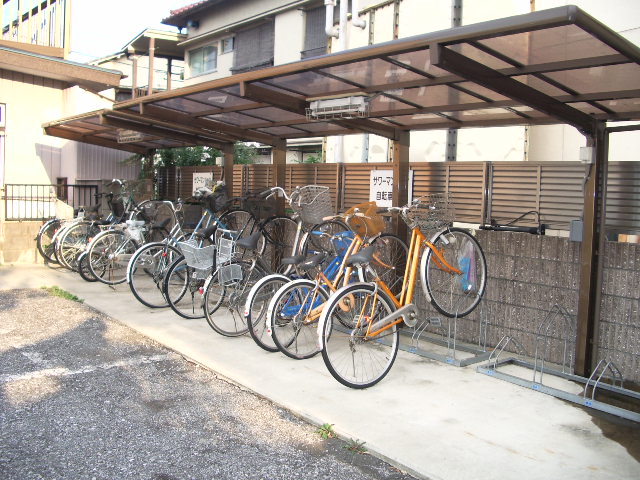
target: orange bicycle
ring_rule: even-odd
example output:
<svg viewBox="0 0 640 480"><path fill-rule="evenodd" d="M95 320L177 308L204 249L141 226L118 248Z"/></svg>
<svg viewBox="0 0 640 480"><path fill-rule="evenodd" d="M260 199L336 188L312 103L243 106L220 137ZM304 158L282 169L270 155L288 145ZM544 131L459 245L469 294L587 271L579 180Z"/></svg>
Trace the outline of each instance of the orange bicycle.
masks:
<svg viewBox="0 0 640 480"><path fill-rule="evenodd" d="M395 360L399 344L399 329L401 322L411 327L417 323L418 307L413 301L416 280L419 274L425 295L436 310L448 317L462 317L474 310L481 300L485 289L487 270L485 256L478 242L469 231L451 226L451 207L446 196L432 195L423 197L404 207L391 207L388 211L397 212L412 230L408 256L402 287L397 295L369 266L374 254L373 249L368 247L349 257L347 265L364 267L374 280L344 286L331 295L324 308L318 327L319 343L324 361L331 374L341 383L352 388L367 388L379 382L390 370ZM429 240L422 232L437 231Z"/></svg>

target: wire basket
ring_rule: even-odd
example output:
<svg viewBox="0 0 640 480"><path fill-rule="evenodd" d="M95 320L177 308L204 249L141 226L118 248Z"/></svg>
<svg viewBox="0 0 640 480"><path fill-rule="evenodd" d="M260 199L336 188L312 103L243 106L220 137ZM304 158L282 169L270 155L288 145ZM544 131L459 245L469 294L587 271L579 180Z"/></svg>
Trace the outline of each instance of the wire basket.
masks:
<svg viewBox="0 0 640 480"><path fill-rule="evenodd" d="M145 221L141 220L126 220L126 226L124 230L126 235L131 238L135 241L139 243L144 243Z"/></svg>
<svg viewBox="0 0 640 480"><path fill-rule="evenodd" d="M333 215L333 211L330 194L329 187L316 185L308 185L298 188L297 193L298 195L292 198L291 205L295 212L299 214L303 222L310 225L315 225L324 221L324 218Z"/></svg>
<svg viewBox="0 0 640 480"><path fill-rule="evenodd" d="M271 198L267 199L257 194L251 194L251 193L242 199L241 206L243 209L247 210L255 217L259 219L265 219L275 214L276 210L276 202L277 200L275 196Z"/></svg>
<svg viewBox="0 0 640 480"><path fill-rule="evenodd" d="M216 260L218 265L226 263L230 261L234 258L236 242L238 233L230 230L219 229L218 232L221 234L218 239L217 244L217 255Z"/></svg>
<svg viewBox="0 0 640 480"><path fill-rule="evenodd" d="M216 249L216 245L212 245L201 248L195 240L189 240L184 242L178 242L178 245L182 254L184 255L187 265L197 270L210 270L213 266Z"/></svg>
<svg viewBox="0 0 640 480"><path fill-rule="evenodd" d="M358 204L353 206L344 213L345 218L348 218L348 222L349 226L354 232L363 237L370 237L384 231L385 227L384 220L378 212L378 208L375 201L371 201Z"/></svg>
<svg viewBox="0 0 640 480"><path fill-rule="evenodd" d="M452 201L452 195L449 193L437 193L423 196L416 199L409 205L405 220L411 228L419 227L424 232L431 232L440 230L450 226L453 222L455 217L454 207Z"/></svg>

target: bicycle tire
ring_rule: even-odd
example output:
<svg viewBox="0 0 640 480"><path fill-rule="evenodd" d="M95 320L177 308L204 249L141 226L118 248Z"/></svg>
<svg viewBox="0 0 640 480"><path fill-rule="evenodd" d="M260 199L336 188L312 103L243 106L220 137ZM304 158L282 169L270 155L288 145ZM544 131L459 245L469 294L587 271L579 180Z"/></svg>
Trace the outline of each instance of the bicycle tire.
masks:
<svg viewBox="0 0 640 480"><path fill-rule="evenodd" d="M244 311L245 320L250 336L259 347L269 352L276 352L280 351L271 338L267 314L269 302L273 297L276 291L285 284L291 281L289 277L276 273L265 277L261 279L253 286L248 295Z"/></svg>
<svg viewBox="0 0 640 480"><path fill-rule="evenodd" d="M93 222L82 221L72 224L62 232L56 241L56 257L60 265L73 271L77 271L76 261L80 252L85 251L93 236L98 233L98 229Z"/></svg>
<svg viewBox="0 0 640 480"><path fill-rule="evenodd" d="M91 242L88 249L88 260L91 273L101 282L110 285L117 285L125 282L128 264L131 257L138 247L137 243L120 230L107 230L97 235Z"/></svg>
<svg viewBox="0 0 640 480"><path fill-rule="evenodd" d="M277 291L269 304L268 313L268 318L270 322L271 334L274 343L283 354L295 359L304 359L312 357L320 352L317 340L317 334L318 318L310 318L310 313L319 306L326 303L329 296L327 292L315 282L307 279L298 279L286 284Z"/></svg>
<svg viewBox="0 0 640 480"><path fill-rule="evenodd" d="M135 298L144 305L150 308L164 308L170 306L163 293L163 285L164 277L173 261L181 255L180 250L176 247L165 242L154 242L142 246L133 255L128 265L127 274L127 282Z"/></svg>
<svg viewBox="0 0 640 480"><path fill-rule="evenodd" d="M82 279L88 282L97 282L98 280L91 272L87 260L87 251L82 251L84 252L80 252L76 261L77 271Z"/></svg>
<svg viewBox="0 0 640 480"><path fill-rule="evenodd" d="M241 260L229 262L219 267L218 271L207 281L203 301L203 309L207 322L212 329L223 336L234 337L246 334L248 329L243 310L249 293L254 284L267 274L260 265L249 261ZM222 268L233 268L234 264L240 266L242 277L230 284L220 285L219 281ZM225 313L218 310L222 303L226 308Z"/></svg>
<svg viewBox="0 0 640 480"><path fill-rule="evenodd" d="M473 235L464 229L452 227L440 232L433 237L431 242L448 264L464 271L461 275L444 271L437 256L431 249L424 253L420 265L420 274L424 292L427 298L437 311L450 318L466 316L476 308L483 296L486 285L487 266L485 257L481 247Z"/></svg>
<svg viewBox="0 0 640 480"><path fill-rule="evenodd" d="M340 383L350 388L361 389L370 387L381 381L388 373L393 365L397 354L399 343L398 325L391 326L377 337L365 337L366 329L369 322L375 322L395 311L395 305L385 294L370 283L359 283L344 286L332 295L321 316L319 328L319 341L324 362L332 376ZM369 305L376 305L373 310Z"/></svg>
<svg viewBox="0 0 640 480"><path fill-rule="evenodd" d="M179 316L186 319L199 319L204 317L203 304L203 297L205 282L210 274L205 271L195 269L187 265L184 256L180 255L169 267L164 278L162 290L170 308Z"/></svg>
<svg viewBox="0 0 640 480"><path fill-rule="evenodd" d="M347 232L351 230L342 220L332 219L315 225L310 229L301 248L301 252L307 255L311 255L317 253L332 252L333 248L329 243L330 241L327 237L320 235L315 235L311 232L321 232L333 235L342 232Z"/></svg>
<svg viewBox="0 0 640 480"><path fill-rule="evenodd" d="M57 264L59 263L55 255L55 244L53 241L55 234L62 226L62 220L55 218L49 220L42 225L36 237L36 245L38 251L46 263L52 263Z"/></svg>
<svg viewBox="0 0 640 480"><path fill-rule="evenodd" d="M275 215L267 219L260 224L260 228L266 241L263 257L265 264L269 265L273 272L283 272L290 268L290 266L281 264L283 258L293 255L295 248L295 240L298 227L298 223L289 217L284 215Z"/></svg>

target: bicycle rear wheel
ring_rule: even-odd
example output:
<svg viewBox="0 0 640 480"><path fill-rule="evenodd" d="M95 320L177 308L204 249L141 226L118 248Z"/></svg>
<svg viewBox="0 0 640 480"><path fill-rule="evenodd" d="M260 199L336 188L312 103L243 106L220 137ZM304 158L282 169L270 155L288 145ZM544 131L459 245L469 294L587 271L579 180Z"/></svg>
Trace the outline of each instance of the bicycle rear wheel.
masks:
<svg viewBox="0 0 640 480"><path fill-rule="evenodd" d="M226 212L219 217L218 222L219 229L215 233L215 242L217 246L219 238L222 234L219 230L220 228L237 232L237 240L248 237L259 229L258 223L255 217L248 211L240 209L235 209ZM256 252L259 255L263 254L265 247L265 240L263 235L259 240Z"/></svg>
<svg viewBox="0 0 640 480"><path fill-rule="evenodd" d="M169 305L163 293L162 283L169 267L181 254L178 248L163 242L156 242L145 245L136 251L129 262L127 274L128 284L135 298L144 305L151 308L163 308Z"/></svg>
<svg viewBox="0 0 640 480"><path fill-rule="evenodd" d="M77 270L82 279L88 282L94 282L99 281L91 272L87 259L87 251L82 251L78 256L76 262L77 266Z"/></svg>
<svg viewBox="0 0 640 480"><path fill-rule="evenodd" d="M276 291L285 284L291 281L290 277L278 274L272 274L261 279L253 286L247 298L244 311L245 320L249 332L252 338L259 347L270 352L276 352L279 350L271 337L269 321L267 314L269 302L274 296Z"/></svg>
<svg viewBox="0 0 640 480"><path fill-rule="evenodd" d="M65 229L57 238L56 243L56 258L61 265L73 271L77 271L77 266L76 262L79 254L85 250L92 237L99 233L99 229L91 222L82 221L74 224Z"/></svg>
<svg viewBox="0 0 640 480"><path fill-rule="evenodd" d="M344 385L358 389L371 387L383 379L391 368L395 360L399 344L399 334L397 325L392 326L374 336L367 336L368 326L380 320L395 310L395 306L389 298L370 284L353 284L341 288L333 295L323 311L319 327L322 356L326 366L334 378Z"/></svg>
<svg viewBox="0 0 640 480"><path fill-rule="evenodd" d="M293 255L298 224L292 218L282 215L270 217L262 223L261 230L266 239L266 243L263 258L266 264L275 272L283 271L290 267L286 265L282 267L281 262L283 258Z"/></svg>
<svg viewBox="0 0 640 480"><path fill-rule="evenodd" d="M379 279L383 281L395 295L399 294L402 287L406 267L408 252L408 248L405 242L395 235L384 233L374 239L372 243L375 247L375 252L372 260L369 265L375 272Z"/></svg>
<svg viewBox="0 0 640 480"><path fill-rule="evenodd" d="M477 240L468 231L458 228L450 228L439 233L432 242L438 254L430 249L423 254L420 270L422 284L426 295L436 310L448 317L462 317L474 310L481 300L485 290L487 270L485 256ZM449 266L459 269L462 273L449 272L446 265L442 263L441 256Z"/></svg>
<svg viewBox="0 0 640 480"><path fill-rule="evenodd" d="M277 291L269 304L268 313L273 341L280 351L291 358L298 359L305 359L316 355L319 351L317 340L317 331L319 315L318 308L325 304L328 298L327 292L313 281L305 279L299 279L286 284Z"/></svg>

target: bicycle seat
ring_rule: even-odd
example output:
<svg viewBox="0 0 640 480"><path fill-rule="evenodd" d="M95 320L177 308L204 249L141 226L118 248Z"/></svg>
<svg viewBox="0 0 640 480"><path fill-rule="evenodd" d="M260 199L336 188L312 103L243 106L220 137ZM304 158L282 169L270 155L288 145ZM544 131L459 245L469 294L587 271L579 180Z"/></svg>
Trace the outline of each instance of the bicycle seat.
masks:
<svg viewBox="0 0 640 480"><path fill-rule="evenodd" d="M242 238L236 242L236 246L244 249L251 250L257 250L258 243L262 235L261 231L258 231L247 237Z"/></svg>
<svg viewBox="0 0 640 480"><path fill-rule="evenodd" d="M303 270L308 270L319 265L319 264L323 262L327 255L326 253L318 253L309 258L299 265L299 268Z"/></svg>
<svg viewBox="0 0 640 480"><path fill-rule="evenodd" d="M281 260L281 264L284 265L295 265L299 264L304 261L306 257L303 255L294 255L296 256L291 256L285 257Z"/></svg>
<svg viewBox="0 0 640 480"><path fill-rule="evenodd" d="M375 248L373 245L371 245L348 257L345 263L346 266L351 266L360 265L368 263L372 260Z"/></svg>
<svg viewBox="0 0 640 480"><path fill-rule="evenodd" d="M217 225L212 225L206 229L202 232L197 232L193 235L199 238L210 238L216 230L217 229Z"/></svg>

